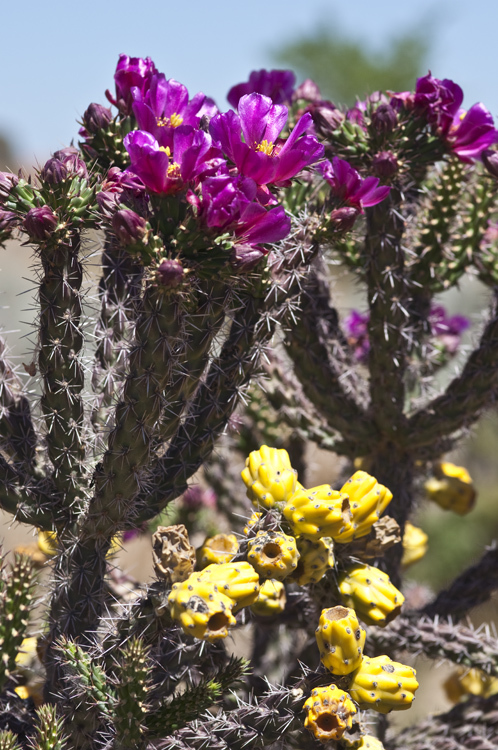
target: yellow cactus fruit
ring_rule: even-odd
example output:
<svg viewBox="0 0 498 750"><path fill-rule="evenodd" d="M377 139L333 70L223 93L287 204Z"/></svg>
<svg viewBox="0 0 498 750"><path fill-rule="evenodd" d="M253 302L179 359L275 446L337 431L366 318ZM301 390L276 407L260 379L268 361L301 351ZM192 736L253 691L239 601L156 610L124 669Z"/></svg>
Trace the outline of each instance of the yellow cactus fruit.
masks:
<svg viewBox="0 0 498 750"><path fill-rule="evenodd" d="M235 534L218 534L214 536L206 538L203 545L198 551L197 558L201 567L211 564L222 563L228 563L238 553L239 545Z"/></svg>
<svg viewBox="0 0 498 750"><path fill-rule="evenodd" d="M262 513L258 512L255 511L250 517L247 522L243 530L244 534L248 535L252 527L259 522L263 515Z"/></svg>
<svg viewBox="0 0 498 750"><path fill-rule="evenodd" d="M48 557L52 557L57 554L58 548L57 535L55 531L45 531L39 530L38 535L38 546L41 552Z"/></svg>
<svg viewBox="0 0 498 750"><path fill-rule="evenodd" d="M295 538L280 532L262 531L247 542L248 547L247 558L262 577L283 580L297 568L299 557Z"/></svg>
<svg viewBox="0 0 498 750"><path fill-rule="evenodd" d="M284 583L273 579L268 579L261 586L257 600L251 605L251 611L258 616L267 617L271 617L280 614L284 611L286 603L286 595Z"/></svg>
<svg viewBox="0 0 498 750"><path fill-rule="evenodd" d="M227 596L219 591L215 583L200 579L200 574L194 572L184 581L173 584L172 591L168 597L168 601L172 618L180 623L186 633L203 640L213 641L228 636L228 627L235 625L236 621L232 613L233 601Z"/></svg>
<svg viewBox="0 0 498 750"><path fill-rule="evenodd" d="M471 477L465 468L448 462L441 462L435 468L434 475L424 485L429 498L441 507L454 512L460 515L464 515L471 511L475 504L476 492Z"/></svg>
<svg viewBox="0 0 498 750"><path fill-rule="evenodd" d="M241 474L243 480L247 487L247 495L254 504L270 509L278 502L288 501L296 489L297 475L296 471L292 468L287 451L273 448L264 445L257 451L252 451L246 461L246 466Z"/></svg>
<svg viewBox="0 0 498 750"><path fill-rule="evenodd" d="M388 656L384 655L372 658L364 657L360 666L353 674L349 690L351 696L359 705L363 709L372 708L381 713L388 713L393 710L404 710L410 707L414 699L414 694L418 687L416 672L413 668L391 660Z"/></svg>
<svg viewBox="0 0 498 750"><path fill-rule="evenodd" d="M383 743L373 735L363 735L359 745L357 745L357 750L385 750Z"/></svg>
<svg viewBox="0 0 498 750"><path fill-rule="evenodd" d="M372 566L365 564L359 563L351 566L339 575L338 582L342 600L345 606L353 608L362 621L369 625L385 626L399 614L404 598L400 591L392 584L387 574Z"/></svg>
<svg viewBox="0 0 498 750"><path fill-rule="evenodd" d="M252 604L257 600L260 588L258 574L252 565L247 562L240 561L236 563L225 563L208 565L204 570L197 574L197 580L202 581L207 581L216 585L219 591L232 600L232 611L235 613L244 607Z"/></svg>
<svg viewBox="0 0 498 750"><path fill-rule="evenodd" d="M467 669L461 667L452 673L442 685L449 700L457 704L461 698L471 695L479 696L487 698L498 693L498 678L489 675L475 668Z"/></svg>
<svg viewBox="0 0 498 750"><path fill-rule="evenodd" d="M289 576L288 580L303 585L319 582L329 568L334 567L333 541L329 538L323 538L317 540L302 536L297 539L297 548L300 555L299 561L297 566L293 573Z"/></svg>
<svg viewBox="0 0 498 750"><path fill-rule="evenodd" d="M308 490L304 489L297 490L283 508L283 513L295 536L305 536L315 539L326 537L335 538L351 527L351 515L348 496L332 489L330 485L321 485Z"/></svg>
<svg viewBox="0 0 498 750"><path fill-rule="evenodd" d="M351 729L353 716L358 712L349 694L334 685L315 688L302 707L308 712L303 725L321 742L328 742L332 740L339 740L347 729Z"/></svg>
<svg viewBox="0 0 498 750"><path fill-rule="evenodd" d="M338 606L322 610L318 626L315 632L322 663L334 675L345 675L349 674L359 667L362 661L363 648L365 643L366 634L364 629L359 624L356 614L353 609Z"/></svg>
<svg viewBox="0 0 498 750"><path fill-rule="evenodd" d="M405 568L420 560L426 554L428 546L428 536L423 530L407 522L405 526L404 534L402 542L403 552L401 563Z"/></svg>
<svg viewBox="0 0 498 750"><path fill-rule="evenodd" d="M392 493L384 486L378 483L375 478L364 471L357 471L341 488L340 492L348 495L352 517L351 527L346 529L341 533L335 536L334 540L339 543L348 543L369 533L373 525L380 517L392 500Z"/></svg>

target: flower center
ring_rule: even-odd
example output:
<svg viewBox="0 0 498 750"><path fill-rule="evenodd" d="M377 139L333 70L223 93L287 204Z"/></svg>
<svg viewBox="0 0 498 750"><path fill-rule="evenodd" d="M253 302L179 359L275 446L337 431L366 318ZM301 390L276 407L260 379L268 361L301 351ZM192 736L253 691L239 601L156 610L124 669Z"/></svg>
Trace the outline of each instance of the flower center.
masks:
<svg viewBox="0 0 498 750"><path fill-rule="evenodd" d="M262 152L272 157L274 145L271 141L264 140L257 144L255 150L261 152Z"/></svg>
<svg viewBox="0 0 498 750"><path fill-rule="evenodd" d="M183 123L183 118L179 115L177 113L173 113L170 117L158 117L156 120L158 127L171 127L175 128L179 126Z"/></svg>

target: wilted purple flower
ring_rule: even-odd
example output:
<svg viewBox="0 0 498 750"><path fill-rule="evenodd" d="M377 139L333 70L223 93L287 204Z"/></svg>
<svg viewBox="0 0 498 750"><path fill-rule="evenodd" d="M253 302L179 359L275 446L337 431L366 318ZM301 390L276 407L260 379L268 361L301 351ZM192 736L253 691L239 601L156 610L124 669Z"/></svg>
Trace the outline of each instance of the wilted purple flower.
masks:
<svg viewBox="0 0 498 750"><path fill-rule="evenodd" d="M355 357L360 363L367 363L370 346L368 334L369 313L362 314L354 309L344 321L345 330L348 342L353 349Z"/></svg>
<svg viewBox="0 0 498 750"><path fill-rule="evenodd" d="M252 71L247 82L238 84L230 89L227 96L227 100L231 106L237 109L241 97L253 93L257 93L268 97L276 104L282 104L291 102L296 81L294 73L290 70L270 70L262 69L258 71Z"/></svg>
<svg viewBox="0 0 498 750"><path fill-rule="evenodd" d="M210 509L215 509L217 497L215 492L211 489L205 489L198 485L193 485L188 488L183 495L183 503L186 508L193 511L197 511L203 508Z"/></svg>
<svg viewBox="0 0 498 750"><path fill-rule="evenodd" d="M359 173L346 161L334 156L332 163L327 160L319 164L317 168L331 188L332 194L341 201L349 205L360 209L373 206L385 199L391 188L387 186L379 186L379 179L375 177L362 178Z"/></svg>
<svg viewBox="0 0 498 750"><path fill-rule="evenodd" d="M196 94L190 101L187 87L173 79L167 80L164 74L154 74L151 79L149 89L144 93L138 88L133 89L133 109L139 128L152 134L162 147L172 147L174 129L182 125L190 125L196 129L199 125L201 119L205 114L209 119L218 111L214 101L201 93Z"/></svg>
<svg viewBox="0 0 498 750"><path fill-rule="evenodd" d="M333 229L338 232L343 232L350 231L353 227L357 218L360 213L359 209L352 206L342 206L342 207L332 210L329 219Z"/></svg>
<svg viewBox="0 0 498 750"><path fill-rule="evenodd" d="M306 112L310 113L312 117L316 132L325 137L330 136L330 134L341 126L345 119L345 114L331 102L327 100L318 100L313 102L306 108Z"/></svg>
<svg viewBox="0 0 498 750"><path fill-rule="evenodd" d="M234 162L240 173L251 178L259 185L273 184L284 185L301 170L323 156L324 148L314 136L304 135L312 124L311 114L307 113L300 118L287 140L280 139L279 136L287 120L288 110L284 105L274 104L271 99L260 94L248 94L239 100L238 114L232 111L214 116L210 124L210 133L230 159Z"/></svg>
<svg viewBox="0 0 498 750"><path fill-rule="evenodd" d="M57 217L53 211L49 206L45 205L40 207L36 207L29 210L24 219L23 224L25 230L32 240L37 241L43 241L47 240L57 227L59 222Z"/></svg>
<svg viewBox="0 0 498 750"><path fill-rule="evenodd" d="M109 101L118 108L121 113L125 116L131 114L133 101L132 96L132 89L136 88L143 94L147 91L152 77L157 71L154 64L150 58L135 58L120 54L114 77L115 82L116 94L115 99L108 90L106 94Z"/></svg>
<svg viewBox="0 0 498 750"><path fill-rule="evenodd" d="M498 151L490 149L486 149L481 155L482 162L490 175L498 179Z"/></svg>
<svg viewBox="0 0 498 750"><path fill-rule="evenodd" d="M104 180L101 185L101 190L96 194L96 199L102 213L109 218L116 211L120 202L128 198L137 200L144 197L145 193L145 186L141 179L131 172L123 171L117 167L112 167L108 172Z"/></svg>
<svg viewBox="0 0 498 750"><path fill-rule="evenodd" d="M4 199L8 198L13 187L14 187L18 184L19 180L17 176L8 172L0 172L0 199Z"/></svg>
<svg viewBox="0 0 498 750"><path fill-rule="evenodd" d="M173 130L173 148L161 147L153 135L144 131L133 131L125 137L124 144L130 156L131 162L129 171L139 176L148 189L157 193L174 193L183 189L186 183L215 172L226 164L217 148L213 147L211 137L206 133L188 126L179 126Z"/></svg>
<svg viewBox="0 0 498 750"><path fill-rule="evenodd" d="M438 339L438 341L445 353L451 356L455 354L460 343L462 332L466 330L470 324L469 319L461 315L457 315L449 317L446 310L443 306L432 306L428 319L432 336Z"/></svg>
<svg viewBox="0 0 498 750"><path fill-rule="evenodd" d="M81 159L80 152L75 147L67 147L57 151L53 154L53 158L62 162L66 168L69 176L73 177L77 176L85 179L88 178L88 171L85 162Z"/></svg>

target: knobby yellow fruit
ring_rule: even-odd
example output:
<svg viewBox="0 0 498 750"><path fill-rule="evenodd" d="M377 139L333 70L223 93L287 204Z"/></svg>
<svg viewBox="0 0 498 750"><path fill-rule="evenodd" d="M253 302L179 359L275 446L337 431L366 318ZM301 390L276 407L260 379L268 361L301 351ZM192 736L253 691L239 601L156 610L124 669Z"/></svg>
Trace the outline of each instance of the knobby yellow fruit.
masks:
<svg viewBox="0 0 498 750"><path fill-rule="evenodd" d="M332 673L336 675L345 675L349 674L359 667L362 661L366 635L365 631L359 624L356 614L352 609L340 606L322 610L318 626L315 633L322 663Z"/></svg>
<svg viewBox="0 0 498 750"><path fill-rule="evenodd" d="M353 716L358 712L349 694L334 685L324 687L320 687L313 690L303 707L308 712L303 726L311 731L315 738L322 742L328 742L332 740L339 740L347 729L351 729Z"/></svg>
<svg viewBox="0 0 498 750"><path fill-rule="evenodd" d="M262 577L283 580L297 568L299 557L295 538L280 532L265 532L261 531L252 539L248 540L248 547L247 558Z"/></svg>
<svg viewBox="0 0 498 750"><path fill-rule="evenodd" d="M283 513L295 536L306 536L313 539L319 539L323 537L330 537L334 539L351 526L351 515L348 496L332 489L330 485L322 485L309 489L298 489L287 502L283 509Z"/></svg>
<svg viewBox="0 0 498 750"><path fill-rule="evenodd" d="M269 579L264 582L260 588L257 600L251 605L251 611L258 616L267 617L271 617L280 614L284 611L286 603L286 595L284 583L273 579Z"/></svg>
<svg viewBox="0 0 498 750"><path fill-rule="evenodd" d="M236 624L236 620L232 613L233 603L232 599L220 592L215 584L199 577L199 573L193 573L183 582L174 584L168 599L171 615L173 619L179 622L185 632L197 638L212 641L228 636L228 628Z"/></svg>
<svg viewBox="0 0 498 750"><path fill-rule="evenodd" d="M427 480L424 486L430 499L444 509L450 510L460 515L464 515L471 511L475 504L476 492L471 477L465 468L448 462L442 462L435 467L434 476Z"/></svg>
<svg viewBox="0 0 498 750"><path fill-rule="evenodd" d="M228 563L238 553L239 545L235 534L218 534L212 537L208 537L198 552L198 559L201 567L211 564L218 563Z"/></svg>
<svg viewBox="0 0 498 750"><path fill-rule="evenodd" d="M394 619L399 613L405 597L391 582L388 575L377 568L366 564L359 563L348 567L345 572L340 574L338 580L339 588L344 605L355 610L362 621L369 625L375 625L384 626Z"/></svg>
<svg viewBox="0 0 498 750"><path fill-rule="evenodd" d="M235 563L212 564L206 567L204 570L197 574L197 580L203 581L207 581L216 585L219 591L232 600L232 611L235 613L244 607L254 603L258 597L260 587L258 574L251 564L243 561Z"/></svg>
<svg viewBox="0 0 498 750"><path fill-rule="evenodd" d="M311 583L317 583L330 568L334 567L333 541L329 538L324 538L316 540L308 537L301 536L297 538L297 548L300 556L297 567L289 577L289 581L295 582L302 586Z"/></svg>
<svg viewBox="0 0 498 750"><path fill-rule="evenodd" d="M297 475L296 471L292 468L287 451L262 445L258 451L252 451L246 461L246 466L241 474L243 480L247 487L247 495L254 504L270 509L278 502L285 502L290 498L296 489Z"/></svg>
<svg viewBox="0 0 498 750"><path fill-rule="evenodd" d="M357 471L343 486L339 492L348 495L352 517L351 526L335 537L335 541L339 543L347 543L368 534L372 526L380 517L392 500L392 493L384 486L378 483L375 478L364 471Z"/></svg>
<svg viewBox="0 0 498 750"><path fill-rule="evenodd" d="M423 530L407 522L405 526L404 534L402 542L403 550L403 554L401 562L402 566L406 568L418 561L426 554L428 546L428 536Z"/></svg>
<svg viewBox="0 0 498 750"><path fill-rule="evenodd" d="M392 661L386 654L373 658L364 657L360 666L352 675L352 681L349 687L350 695L359 705L363 709L372 708L381 713L388 713L393 710L404 710L410 707L414 699L414 694L418 687L415 670L411 667Z"/></svg>

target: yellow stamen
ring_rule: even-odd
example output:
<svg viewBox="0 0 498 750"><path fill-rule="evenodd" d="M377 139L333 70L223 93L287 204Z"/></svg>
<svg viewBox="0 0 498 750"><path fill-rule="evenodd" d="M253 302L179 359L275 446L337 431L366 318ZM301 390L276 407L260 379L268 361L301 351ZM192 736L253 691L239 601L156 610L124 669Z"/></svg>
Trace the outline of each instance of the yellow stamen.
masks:
<svg viewBox="0 0 498 750"><path fill-rule="evenodd" d="M270 156L272 155L274 146L273 142L268 142L267 140L263 140L262 142L257 145L255 150L261 152L262 152Z"/></svg>
<svg viewBox="0 0 498 750"><path fill-rule="evenodd" d="M173 162L169 164L167 172L168 177L175 179L176 178L180 178L181 176L180 170L180 166L177 162Z"/></svg>
<svg viewBox="0 0 498 750"><path fill-rule="evenodd" d="M168 157L171 157L171 149L167 146L165 147L160 147L159 150L160 150L167 154Z"/></svg>
<svg viewBox="0 0 498 750"><path fill-rule="evenodd" d="M160 117L156 119L157 125L160 127L166 126L175 128L183 124L183 118L179 115L177 113L173 113L170 117Z"/></svg>

